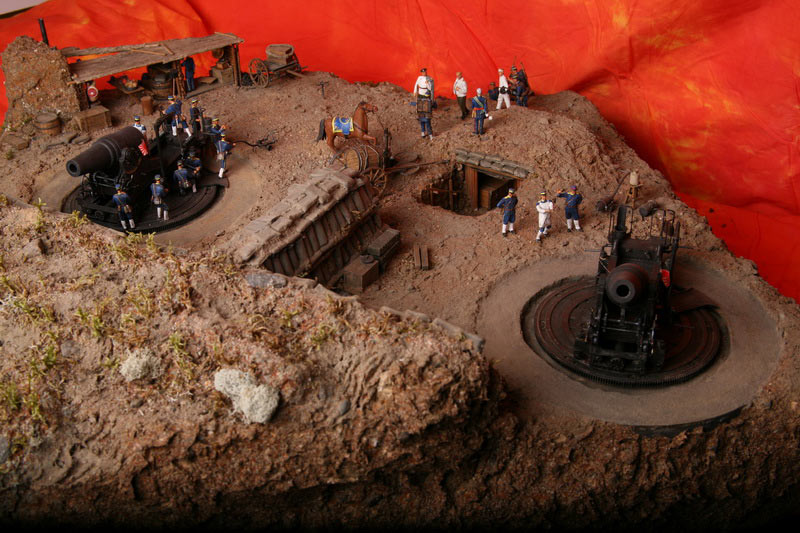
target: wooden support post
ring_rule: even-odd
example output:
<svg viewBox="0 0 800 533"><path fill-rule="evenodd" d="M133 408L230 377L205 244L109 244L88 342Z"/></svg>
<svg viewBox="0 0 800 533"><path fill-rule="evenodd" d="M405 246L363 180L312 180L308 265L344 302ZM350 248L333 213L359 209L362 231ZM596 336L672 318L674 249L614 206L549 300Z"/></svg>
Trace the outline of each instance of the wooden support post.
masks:
<svg viewBox="0 0 800 533"><path fill-rule="evenodd" d="M430 270L430 264L428 252L428 247L419 245L414 245L412 253L416 267L422 270Z"/></svg>

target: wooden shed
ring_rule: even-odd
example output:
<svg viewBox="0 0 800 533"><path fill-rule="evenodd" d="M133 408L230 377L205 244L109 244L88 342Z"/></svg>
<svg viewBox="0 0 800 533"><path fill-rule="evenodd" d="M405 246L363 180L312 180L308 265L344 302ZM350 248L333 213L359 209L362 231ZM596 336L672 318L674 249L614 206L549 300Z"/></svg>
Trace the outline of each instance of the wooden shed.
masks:
<svg viewBox="0 0 800 533"><path fill-rule="evenodd" d="M210 70L215 81L208 86L192 92L192 95L214 87L232 83L238 86L241 84L241 74L238 45L245 41L234 34L216 33L205 37L195 37L112 47L79 49L72 47L62 49L61 53L66 59L100 55L100 57L70 62L68 66L71 77L70 84L77 87L82 110L89 107L88 98L84 89L85 84L97 79L120 74L136 69L145 67L169 69L176 74L175 83L170 78L168 86L163 87L167 94L174 94L181 99L186 96L183 80L183 71L180 67L180 62L188 57L210 51L218 61L216 66ZM126 94L134 94L154 87L144 87L142 82L135 87L127 87L112 80L112 84Z"/></svg>

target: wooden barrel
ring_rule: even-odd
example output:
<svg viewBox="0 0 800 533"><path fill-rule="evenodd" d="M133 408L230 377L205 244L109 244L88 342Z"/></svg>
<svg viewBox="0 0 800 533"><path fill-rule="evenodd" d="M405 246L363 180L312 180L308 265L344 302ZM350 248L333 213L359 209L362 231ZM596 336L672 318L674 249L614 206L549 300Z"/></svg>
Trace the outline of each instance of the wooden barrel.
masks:
<svg viewBox="0 0 800 533"><path fill-rule="evenodd" d="M172 80L163 76L156 76L151 82L151 89L154 95L160 98L165 98L172 95L173 84Z"/></svg>
<svg viewBox="0 0 800 533"><path fill-rule="evenodd" d="M355 170L360 173L372 168L376 168L380 167L380 154L374 146L358 142L354 144L343 151L339 159L347 168Z"/></svg>
<svg viewBox="0 0 800 533"><path fill-rule="evenodd" d="M47 112L39 113L35 118L35 126L40 134L52 136L58 135L62 132L62 127L60 119L55 113Z"/></svg>
<svg viewBox="0 0 800 533"><path fill-rule="evenodd" d="M147 95L142 97L140 101L142 109L142 115L148 115L152 114L153 110L153 100L152 96Z"/></svg>

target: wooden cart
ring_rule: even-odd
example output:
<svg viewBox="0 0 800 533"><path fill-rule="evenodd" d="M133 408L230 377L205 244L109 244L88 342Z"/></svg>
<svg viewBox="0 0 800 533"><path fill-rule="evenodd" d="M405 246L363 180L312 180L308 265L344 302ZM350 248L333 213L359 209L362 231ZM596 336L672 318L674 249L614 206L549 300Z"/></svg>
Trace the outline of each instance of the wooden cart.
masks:
<svg viewBox="0 0 800 533"><path fill-rule="evenodd" d="M266 51L267 58L264 60L257 58L252 59L249 65L249 75L254 86L266 87L274 80L285 75L290 75L296 77L302 77L302 71L305 67L301 66L299 62L293 46L289 44L272 44L267 46Z"/></svg>
<svg viewBox="0 0 800 533"><path fill-rule="evenodd" d="M402 162L391 153L391 135L388 130L384 129L384 139L383 148L355 139L348 140L342 148L327 161L329 166L336 165L349 169L355 170L366 183L374 196L381 196L385 191L389 176L394 173L413 173L421 167L441 163L450 163L449 159L422 163L416 161L417 155L408 156L404 158L406 162Z"/></svg>

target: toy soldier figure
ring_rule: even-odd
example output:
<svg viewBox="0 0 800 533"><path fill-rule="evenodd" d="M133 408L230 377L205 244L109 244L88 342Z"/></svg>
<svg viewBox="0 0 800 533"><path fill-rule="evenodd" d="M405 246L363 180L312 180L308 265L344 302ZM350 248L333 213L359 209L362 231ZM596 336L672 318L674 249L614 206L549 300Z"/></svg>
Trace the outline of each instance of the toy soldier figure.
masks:
<svg viewBox="0 0 800 533"><path fill-rule="evenodd" d="M472 110L472 114L474 121L474 134L481 135L484 133L484 120L487 116L488 106L486 99L481 93L481 88L477 88L476 92L476 96L473 97L471 101Z"/></svg>
<svg viewBox="0 0 800 533"><path fill-rule="evenodd" d="M134 118L134 122L133 126L140 131L143 137L143 141L139 144L139 149L144 156L149 155L149 151L147 143L147 130L145 126L141 124L140 116L136 115L132 118Z"/></svg>
<svg viewBox="0 0 800 533"><path fill-rule="evenodd" d="M512 66L510 76L516 98L517 105L527 107L527 99L530 92L527 77L524 69L517 70L517 66Z"/></svg>
<svg viewBox="0 0 800 533"><path fill-rule="evenodd" d="M194 97L191 101L190 114L190 120L192 128L192 133L197 134L201 131L202 127L203 109L198 106L198 99Z"/></svg>
<svg viewBox="0 0 800 533"><path fill-rule="evenodd" d="M430 140L433 138L431 121L432 115L432 103L431 99L419 97L417 101L417 112L423 139L427 134Z"/></svg>
<svg viewBox="0 0 800 533"><path fill-rule="evenodd" d="M220 135L220 140L215 143L217 151L217 158L220 162L219 180L223 178L224 171L226 170L226 159L229 154L235 143L228 143L226 140L226 135L223 131Z"/></svg>
<svg viewBox="0 0 800 533"><path fill-rule="evenodd" d="M168 191L162 184L160 175L156 173L154 183L150 185L151 195L151 202L156 206L157 212L157 218L161 219L163 214L163 219L164 221L168 220L168 206L165 201L166 195Z"/></svg>
<svg viewBox="0 0 800 533"><path fill-rule="evenodd" d="M536 207L538 214L538 221L539 227L536 239L536 242L541 243L541 238L547 235L548 231L551 227L551 214L553 210L553 202L547 200L546 192L542 191L540 194L540 200L537 202Z"/></svg>
<svg viewBox="0 0 800 533"><path fill-rule="evenodd" d="M219 119L217 118L212 119L212 124L209 131L213 136L214 142L216 143L220 140L221 134L225 133L225 128L219 124Z"/></svg>
<svg viewBox="0 0 800 533"><path fill-rule="evenodd" d="M191 149L188 157L184 161L184 165L193 177L195 181L200 177L200 173L202 168L202 163L195 150Z"/></svg>
<svg viewBox="0 0 800 533"><path fill-rule="evenodd" d="M582 229L579 222L579 214L578 207L582 201L582 195L577 192L577 186L571 185L569 192L565 192L562 190L557 190L557 197L562 197L566 199L565 208L565 215L567 227L567 231L571 233L573 223L577 231L582 232Z"/></svg>
<svg viewBox="0 0 800 533"><path fill-rule="evenodd" d="M187 189L191 186L192 188L192 192L196 193L196 187L194 180L190 180L190 172L185 168L183 163L179 161L177 165L177 169L173 175L175 181L179 187L179 191L181 196L185 195Z"/></svg>
<svg viewBox="0 0 800 533"><path fill-rule="evenodd" d="M170 103L165 112L167 115L172 114L172 119L171 123L173 136L177 136L177 129L179 125L186 131L187 131L190 138L191 133L188 129L188 124L182 114L182 102L171 95L167 98Z"/></svg>
<svg viewBox="0 0 800 533"><path fill-rule="evenodd" d="M127 229L126 222L130 224L130 229L134 229L135 225L132 213L132 208L130 204L130 198L124 190L119 185L116 190L116 194L112 198L113 202L116 206L119 218L123 229Z"/></svg>
<svg viewBox="0 0 800 533"><path fill-rule="evenodd" d="M468 115L468 111L466 105L466 98L468 90L467 83L463 78L461 72L456 72L456 79L453 86L453 92L456 96L461 112L461 120L464 120Z"/></svg>
<svg viewBox="0 0 800 533"><path fill-rule="evenodd" d="M496 109L500 110L504 102L506 104L506 108L510 108L509 83L506 77L505 77L503 69L498 69L498 77L499 75L498 86L499 92L498 101Z"/></svg>
<svg viewBox="0 0 800 533"><path fill-rule="evenodd" d="M434 97L434 82L432 78L427 75L427 68L422 68L414 86L413 93L417 98L424 97L431 99Z"/></svg>
<svg viewBox="0 0 800 533"><path fill-rule="evenodd" d="M491 82L488 89L487 94L488 98L492 101L497 102L499 98L499 90L495 82Z"/></svg>
<svg viewBox="0 0 800 533"><path fill-rule="evenodd" d="M514 235L515 210L518 202L514 188L509 188L508 195L499 201L496 208L503 208L503 213L502 236L507 238L507 231Z"/></svg>
<svg viewBox="0 0 800 533"><path fill-rule="evenodd" d="M190 56L183 60L180 64L185 70L185 76L187 89L187 93L195 90L194 74L195 70L195 63L192 57Z"/></svg>

